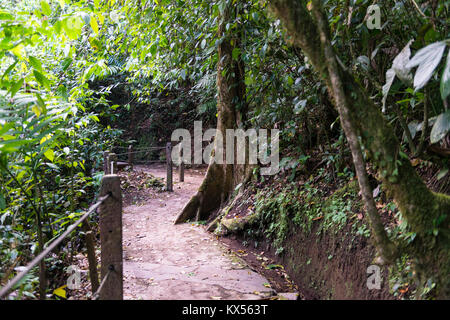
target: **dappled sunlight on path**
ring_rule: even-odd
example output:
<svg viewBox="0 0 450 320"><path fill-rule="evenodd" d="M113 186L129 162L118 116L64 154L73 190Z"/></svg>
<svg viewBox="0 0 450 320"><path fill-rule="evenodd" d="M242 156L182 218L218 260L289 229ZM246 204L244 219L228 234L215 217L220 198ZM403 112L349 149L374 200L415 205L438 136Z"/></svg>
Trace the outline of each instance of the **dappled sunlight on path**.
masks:
<svg viewBox="0 0 450 320"><path fill-rule="evenodd" d="M226 248L210 233L206 232L204 226L190 223L178 225L173 224L174 220L185 204L196 191L202 181L204 171L188 169L185 173L185 182L179 184L175 177L174 192L161 192L158 197L147 201L144 205L132 205L124 208L123 220L124 268L124 299L155 299L174 300L185 299L189 300L206 299L260 299L273 295L273 290L263 285L268 282L264 277L253 271L238 257L228 254ZM165 166L154 165L150 167L141 166L134 169L147 171L158 177L165 177Z"/></svg>

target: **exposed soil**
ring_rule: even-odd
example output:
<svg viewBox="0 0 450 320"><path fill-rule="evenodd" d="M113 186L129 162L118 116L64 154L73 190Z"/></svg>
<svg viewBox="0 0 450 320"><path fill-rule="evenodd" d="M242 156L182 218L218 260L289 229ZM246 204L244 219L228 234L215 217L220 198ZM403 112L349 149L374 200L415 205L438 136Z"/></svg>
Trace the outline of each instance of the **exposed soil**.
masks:
<svg viewBox="0 0 450 320"><path fill-rule="evenodd" d="M159 197L165 188L164 179L156 177L148 172L141 170L132 170L128 168L124 171L118 172L121 179L121 188L123 195L123 206L126 207L132 205L143 205L148 201Z"/></svg>
<svg viewBox="0 0 450 320"><path fill-rule="evenodd" d="M207 232L203 224L189 223L173 225L176 216L201 184L205 171L197 169L185 169L185 182L179 182L175 173L174 192L149 192L150 196L141 201L136 201L132 204L124 207L123 216L124 272L124 299L165 299L169 300L184 299L192 300L201 299L265 299L274 297L275 292L271 285L286 292L287 287L271 281L258 273L261 269L255 268L256 264L251 263L253 255L240 251L237 241L226 240L222 243L212 234ZM165 165L154 165L150 166L136 166L134 170L150 173L156 177L165 178L166 170ZM133 199L133 195L127 195L128 199ZM244 259L251 262L249 266ZM269 271L278 272L274 269Z"/></svg>
<svg viewBox="0 0 450 320"><path fill-rule="evenodd" d="M302 299L390 299L394 297L389 293L387 268L381 268L383 281L381 290L368 290L367 285L367 267L373 264L374 250L367 238L354 235L352 223L363 219L363 214L357 202L353 202L352 211L355 219L351 221L339 232L331 231L319 234L320 219L315 219L311 232L304 232L301 227L294 225L290 220L283 244L283 254L276 256L275 249L262 235L251 236L245 231L236 231L232 237L240 241L231 241L233 247L245 253L249 265L269 279L277 291L299 291ZM247 188L242 198L227 214L227 219L242 218L252 213L254 209L255 197L255 189L252 193L251 188ZM392 222L394 214L380 203L380 209L384 208L383 218L387 224ZM314 179L315 185L326 193L332 194L336 186L322 188L324 182ZM270 188L279 190L283 193L283 183L270 183ZM345 192L339 199L346 200L351 196ZM262 185L258 183L255 188L259 189ZM259 257L263 253L263 258Z"/></svg>
<svg viewBox="0 0 450 320"><path fill-rule="evenodd" d="M299 293L299 299L304 299L304 297L299 290L298 286L292 281L286 272L280 258L273 254L266 244L260 244L257 248L251 243L247 243L240 237L233 235L225 237L221 237L219 238L221 242L228 246L229 250L243 259L249 266L253 270L264 276L269 282L275 291L284 293L289 292L295 292Z"/></svg>

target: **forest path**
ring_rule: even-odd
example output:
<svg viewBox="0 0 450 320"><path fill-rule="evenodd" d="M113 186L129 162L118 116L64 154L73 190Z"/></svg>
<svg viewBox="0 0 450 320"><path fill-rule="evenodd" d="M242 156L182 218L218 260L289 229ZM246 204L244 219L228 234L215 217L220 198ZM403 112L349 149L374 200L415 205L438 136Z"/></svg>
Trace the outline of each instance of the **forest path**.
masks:
<svg viewBox="0 0 450 320"><path fill-rule="evenodd" d="M264 286L269 282L265 278L250 269L243 260L227 252L226 248L210 233L206 232L205 226L187 223L178 225L173 224L175 218L199 187L204 177L204 171L185 169L185 182L179 183L174 171L174 192L160 192L156 198L146 201L144 205L132 205L124 207L123 214L124 274L124 299L178 300L239 299L255 300L274 295L273 290ZM138 166L133 170L141 170L152 174L157 177L166 178L166 165L153 165L151 166Z"/></svg>

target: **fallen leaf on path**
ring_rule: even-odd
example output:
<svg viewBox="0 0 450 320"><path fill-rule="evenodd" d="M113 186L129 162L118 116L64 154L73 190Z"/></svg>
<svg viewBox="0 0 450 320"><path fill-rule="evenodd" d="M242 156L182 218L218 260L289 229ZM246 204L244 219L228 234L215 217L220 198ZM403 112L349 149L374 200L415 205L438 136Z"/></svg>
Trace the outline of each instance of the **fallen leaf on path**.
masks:
<svg viewBox="0 0 450 320"><path fill-rule="evenodd" d="M269 264L271 265L268 265L264 268L267 269L276 269L281 268L279 269L283 269L285 268L281 265L273 264Z"/></svg>
<svg viewBox="0 0 450 320"><path fill-rule="evenodd" d="M66 296L66 292L65 287L66 289L67 285L64 285L54 290L53 293L55 295L61 297L65 299L67 298Z"/></svg>

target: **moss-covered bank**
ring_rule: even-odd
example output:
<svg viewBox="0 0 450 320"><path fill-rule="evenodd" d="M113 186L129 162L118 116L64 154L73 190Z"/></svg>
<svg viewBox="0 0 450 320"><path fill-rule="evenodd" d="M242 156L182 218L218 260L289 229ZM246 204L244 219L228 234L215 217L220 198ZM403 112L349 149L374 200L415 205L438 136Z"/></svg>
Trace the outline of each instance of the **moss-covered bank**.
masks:
<svg viewBox="0 0 450 320"><path fill-rule="evenodd" d="M234 208L228 208L222 220L224 222L216 230L221 232L238 233L246 243L257 246L266 243L279 258L286 271L307 298L314 299L390 299L394 298L389 288L388 271L387 267L381 267L381 289L368 289L367 284L368 277L367 268L374 264L375 250L370 243L370 230L366 224L358 194L357 181L353 180L331 193L308 182L301 185L297 183L289 183L279 187L269 186L265 188L250 188Z"/></svg>

